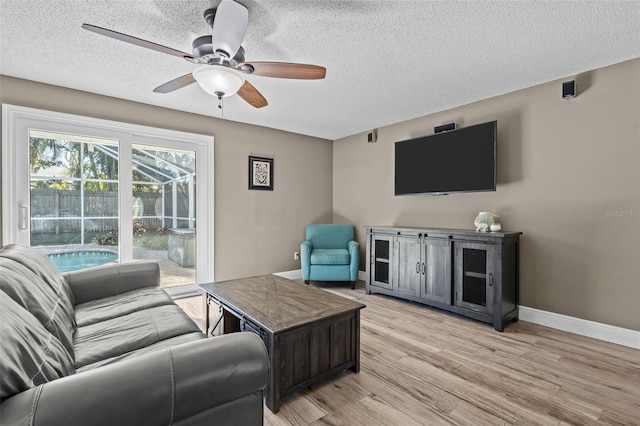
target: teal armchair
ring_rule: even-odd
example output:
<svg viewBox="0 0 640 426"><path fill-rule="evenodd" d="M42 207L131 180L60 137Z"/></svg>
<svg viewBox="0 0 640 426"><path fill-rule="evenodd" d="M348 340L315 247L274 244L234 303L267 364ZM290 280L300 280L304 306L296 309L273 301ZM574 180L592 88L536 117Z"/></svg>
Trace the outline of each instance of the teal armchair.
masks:
<svg viewBox="0 0 640 426"><path fill-rule="evenodd" d="M354 240L354 226L345 224L311 224L306 226L306 239L301 245L300 253L303 279L307 285L310 280L319 281L350 281L352 290L354 288L357 280L359 260L359 243Z"/></svg>

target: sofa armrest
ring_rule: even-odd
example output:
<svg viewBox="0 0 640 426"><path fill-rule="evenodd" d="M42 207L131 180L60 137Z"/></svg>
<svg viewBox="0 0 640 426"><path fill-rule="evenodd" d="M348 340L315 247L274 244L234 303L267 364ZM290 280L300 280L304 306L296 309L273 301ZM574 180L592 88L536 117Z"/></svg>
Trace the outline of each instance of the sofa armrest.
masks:
<svg viewBox="0 0 640 426"><path fill-rule="evenodd" d="M2 402L2 420L8 424L31 424L35 426L52 424L79 425L164 425L178 423L197 415L201 418L208 410L263 390L266 385L269 372L268 356L262 340L254 333L242 332L182 344L55 380L21 393ZM256 418L262 421L263 409L262 398L258 398Z"/></svg>
<svg viewBox="0 0 640 426"><path fill-rule="evenodd" d="M308 281L310 276L310 262L311 252L313 248L312 242L310 240L306 240L301 243L300 252L300 256L302 273L304 281Z"/></svg>
<svg viewBox="0 0 640 426"><path fill-rule="evenodd" d="M65 273L63 276L69 285L73 293L76 305L82 303L123 293L133 290L146 287L159 286L160 280L159 266L156 262L142 261L135 261L119 264L112 264Z"/></svg>

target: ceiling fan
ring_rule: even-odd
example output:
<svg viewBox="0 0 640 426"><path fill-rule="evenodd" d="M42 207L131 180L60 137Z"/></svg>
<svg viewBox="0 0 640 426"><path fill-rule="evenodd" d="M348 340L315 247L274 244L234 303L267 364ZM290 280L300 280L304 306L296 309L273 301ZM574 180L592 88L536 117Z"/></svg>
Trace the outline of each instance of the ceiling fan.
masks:
<svg viewBox="0 0 640 426"><path fill-rule="evenodd" d="M246 74L269 77L295 79L324 79L327 70L322 66L295 63L258 61L246 62L244 49L241 44L246 34L248 23L248 8L232 0L222 0L217 7L207 9L204 13L205 20L212 29L212 34L199 37L193 41L193 55L135 37L104 28L84 23L81 28L135 45L182 58L199 65L193 72L172 80L155 88L155 93L168 93L189 85L197 81L201 88L219 99L236 94L255 108L261 108L268 104L263 95L250 83L245 78Z"/></svg>

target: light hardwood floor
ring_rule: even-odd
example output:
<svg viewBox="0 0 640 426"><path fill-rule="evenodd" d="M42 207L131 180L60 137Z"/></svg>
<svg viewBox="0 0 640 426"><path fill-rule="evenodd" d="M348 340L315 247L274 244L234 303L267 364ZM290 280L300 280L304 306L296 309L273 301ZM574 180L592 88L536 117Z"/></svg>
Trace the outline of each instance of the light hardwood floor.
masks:
<svg viewBox="0 0 640 426"><path fill-rule="evenodd" d="M363 281L353 291L346 284L326 283L311 284L367 304L361 312L361 369L359 374L347 372L285 398L279 413L274 414L265 407L264 425L435 425L446 424L469 425L535 424L548 425L588 425L593 424L640 425L640 351L633 349L521 321L509 324L503 333L497 332L489 325L386 296L365 294ZM179 301L196 322L202 322L202 303L199 297Z"/></svg>

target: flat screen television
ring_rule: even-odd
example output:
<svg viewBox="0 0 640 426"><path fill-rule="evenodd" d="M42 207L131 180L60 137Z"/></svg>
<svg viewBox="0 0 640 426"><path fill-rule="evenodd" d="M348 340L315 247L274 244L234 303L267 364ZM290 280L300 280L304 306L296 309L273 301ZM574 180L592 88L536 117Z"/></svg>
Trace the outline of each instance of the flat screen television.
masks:
<svg viewBox="0 0 640 426"><path fill-rule="evenodd" d="M497 121L480 124L395 143L395 195L420 194L442 195L450 193L496 191L496 153Z"/></svg>

